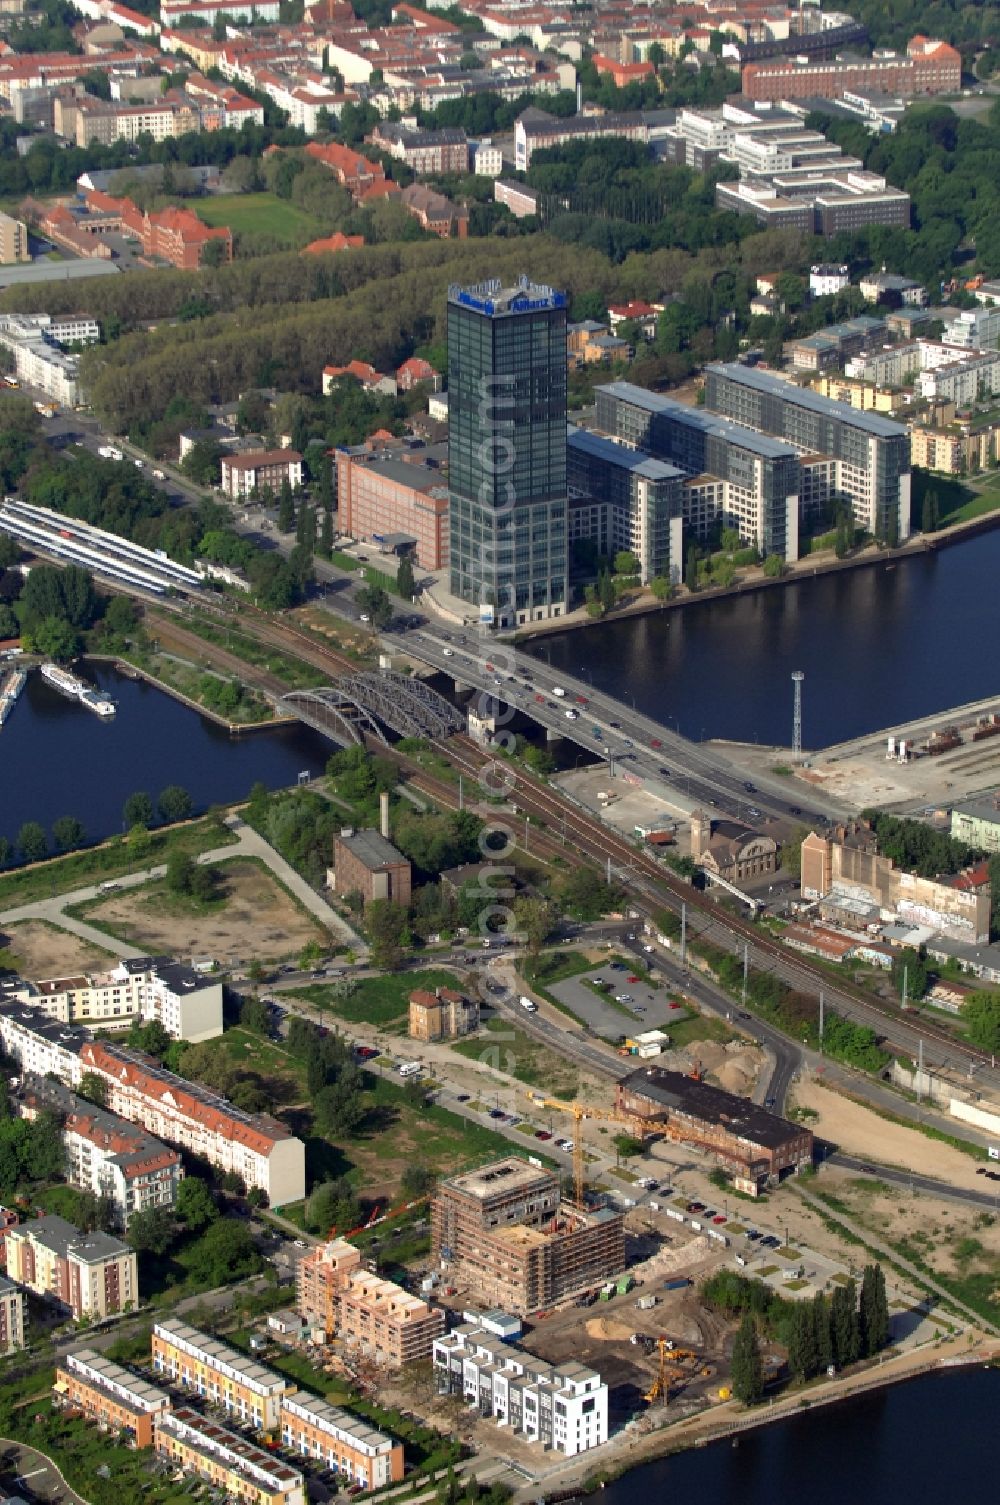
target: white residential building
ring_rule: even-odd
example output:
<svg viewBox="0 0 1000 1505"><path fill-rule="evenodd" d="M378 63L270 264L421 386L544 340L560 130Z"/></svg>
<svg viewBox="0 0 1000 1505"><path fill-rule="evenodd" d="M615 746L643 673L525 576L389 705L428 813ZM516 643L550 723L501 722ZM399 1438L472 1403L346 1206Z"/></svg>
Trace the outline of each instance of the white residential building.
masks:
<svg viewBox="0 0 1000 1505"><path fill-rule="evenodd" d="M159 1022L170 1037L196 1043L222 1034L222 984L165 958L124 959L106 972L24 982L19 996L61 1023L82 1025L97 1029L128 1029L133 1023Z"/></svg>
<svg viewBox="0 0 1000 1505"><path fill-rule="evenodd" d="M152 1134L204 1159L217 1168L239 1176L248 1190L263 1190L272 1207L302 1199L305 1194L304 1145L283 1124L267 1116L247 1113L196 1082L190 1082L153 1064L140 1053L109 1041L85 1041L79 1051L80 1070L98 1072L109 1084L107 1108L131 1122L141 1123Z"/></svg>
<svg viewBox="0 0 1000 1505"><path fill-rule="evenodd" d="M959 312L955 319L945 322L943 336L944 343L962 346L966 349L996 348L1000 339L1000 306L985 306L974 309L966 309Z"/></svg>
<svg viewBox="0 0 1000 1505"><path fill-rule="evenodd" d="M489 140L484 140L476 146L474 153L473 168L475 174L495 180L501 176L504 167L502 151Z"/></svg>
<svg viewBox="0 0 1000 1505"><path fill-rule="evenodd" d="M25 1347L25 1296L21 1288L6 1277L0 1275L0 1355Z"/></svg>
<svg viewBox="0 0 1000 1505"><path fill-rule="evenodd" d="M161 0L160 13L160 28L176 27L186 20L200 21L211 26L221 14L234 21L278 22L279 18L279 0L196 0Z"/></svg>
<svg viewBox="0 0 1000 1505"><path fill-rule="evenodd" d="M35 1077L23 1084L18 1105L23 1117L31 1118L48 1109L57 1112L62 1121L62 1140L66 1155L65 1176L70 1183L99 1197L108 1197L114 1205L119 1229L126 1230L133 1214L155 1208L172 1209L183 1172L180 1154L137 1125L128 1122L79 1097L62 1084Z"/></svg>
<svg viewBox="0 0 1000 1505"><path fill-rule="evenodd" d="M76 406L79 399L78 376L78 357L60 349L50 327L52 322L48 315L5 314L0 317L0 344L12 354L19 381L38 389L65 406ZM94 321L86 321L87 327Z"/></svg>
<svg viewBox="0 0 1000 1505"><path fill-rule="evenodd" d="M608 1388L597 1372L575 1361L554 1365L497 1340L473 1325L461 1325L434 1343L433 1364L439 1392L462 1396L484 1416L491 1416L529 1442L537 1442L569 1458L604 1444L608 1435Z"/></svg>
<svg viewBox="0 0 1000 1505"><path fill-rule="evenodd" d="M849 285L849 270L846 264L819 263L810 267L809 286L810 295L815 298L834 295Z"/></svg>
<svg viewBox="0 0 1000 1505"><path fill-rule="evenodd" d="M39 1009L24 1003L17 989L23 986L18 979L14 984L0 983L0 1043L5 1054L16 1062L22 1073L31 1073L43 1077L50 1075L72 1087L78 1086L84 1069L81 1064L80 1051L87 1038L84 1032L72 1029L55 1022Z"/></svg>

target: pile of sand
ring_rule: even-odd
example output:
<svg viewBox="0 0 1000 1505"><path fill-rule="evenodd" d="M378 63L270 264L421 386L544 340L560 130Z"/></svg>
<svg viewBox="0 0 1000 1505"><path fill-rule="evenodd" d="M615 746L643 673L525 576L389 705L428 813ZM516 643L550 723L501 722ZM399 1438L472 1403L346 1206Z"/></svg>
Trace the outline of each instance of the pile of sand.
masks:
<svg viewBox="0 0 1000 1505"><path fill-rule="evenodd" d="M585 1325L585 1332L592 1338L611 1341L628 1341L631 1335L632 1329L615 1320L608 1318L590 1318Z"/></svg>

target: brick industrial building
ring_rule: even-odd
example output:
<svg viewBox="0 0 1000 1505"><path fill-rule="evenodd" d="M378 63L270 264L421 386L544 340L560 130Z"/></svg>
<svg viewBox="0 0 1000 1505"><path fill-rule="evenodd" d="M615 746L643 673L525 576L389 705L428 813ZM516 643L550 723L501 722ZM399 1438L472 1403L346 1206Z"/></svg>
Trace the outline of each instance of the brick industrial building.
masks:
<svg viewBox="0 0 1000 1505"><path fill-rule="evenodd" d="M874 93L907 98L957 92L961 89L961 54L943 41L915 36L908 45L905 57L897 55L853 59L846 61L786 61L777 59L747 63L742 70L743 95L748 99L774 101L840 97L848 93Z"/></svg>
<svg viewBox="0 0 1000 1505"><path fill-rule="evenodd" d="M513 1156L443 1181L432 1202L432 1253L449 1271L449 1279L483 1304L523 1315L549 1307L556 1302L608 1279L624 1267L623 1217L604 1208L589 1214L562 1208L559 1176Z"/></svg>
<svg viewBox="0 0 1000 1505"><path fill-rule="evenodd" d="M695 1146L715 1158L722 1167L733 1174L735 1187L754 1196L789 1173L812 1163L813 1135L799 1124L793 1124L743 1098L684 1074L655 1067L643 1067L627 1075L617 1083L616 1104L619 1111L641 1120L671 1138Z"/></svg>
<svg viewBox="0 0 1000 1505"><path fill-rule="evenodd" d="M56 1368L52 1402L59 1408L75 1408L108 1431L125 1432L138 1449L153 1446L155 1418L170 1410L170 1397L139 1376L129 1372L94 1350L82 1348L66 1355Z"/></svg>
<svg viewBox="0 0 1000 1505"><path fill-rule="evenodd" d="M411 1038L426 1041L448 1039L473 1033L478 1029L480 1020L479 1002L448 988L437 988L433 993L423 990L414 991L409 998L409 1034Z"/></svg>
<svg viewBox="0 0 1000 1505"><path fill-rule="evenodd" d="M100 1231L83 1233L62 1217L54 1215L32 1220L9 1230L6 1241L8 1275L18 1284L61 1305L76 1320L86 1317L94 1321L139 1305L136 1254L117 1239Z"/></svg>
<svg viewBox="0 0 1000 1505"><path fill-rule="evenodd" d="M366 905L377 899L389 899L406 906L411 900L411 864L383 834L374 830L365 830L335 837L333 890L339 895L360 892Z"/></svg>
<svg viewBox="0 0 1000 1505"><path fill-rule="evenodd" d="M381 542L393 535L408 535L413 541L417 562L422 569L435 571L448 566L448 490L440 471L401 459L393 453L373 453L367 449L338 450L336 457L338 515L341 530L356 540Z"/></svg>
<svg viewBox="0 0 1000 1505"><path fill-rule="evenodd" d="M445 1331L444 1312L392 1282L362 1270L360 1250L342 1239L334 1239L308 1253L297 1265L297 1310L306 1321L323 1329L328 1338L336 1335L346 1346L357 1348L382 1363L395 1368L430 1356L435 1339Z"/></svg>

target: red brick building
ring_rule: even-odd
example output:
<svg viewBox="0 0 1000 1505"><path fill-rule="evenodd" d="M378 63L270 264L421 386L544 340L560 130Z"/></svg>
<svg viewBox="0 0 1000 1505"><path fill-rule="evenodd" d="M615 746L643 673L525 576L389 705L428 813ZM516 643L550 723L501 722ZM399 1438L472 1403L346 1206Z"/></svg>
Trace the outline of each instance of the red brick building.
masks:
<svg viewBox="0 0 1000 1505"><path fill-rule="evenodd" d="M445 196L421 184L413 184L401 191L400 198L409 213L426 229L442 238L467 238L469 222L468 210L463 206L456 205Z"/></svg>
<svg viewBox="0 0 1000 1505"><path fill-rule="evenodd" d="M117 198L98 190L90 190L85 197L88 211L104 218L106 227L141 240L144 256L155 257L169 262L180 269L196 270L201 266L206 247L211 243L221 243L223 260L230 263L233 253L232 234L228 227L208 227L190 210L173 206L160 211L144 212L129 198Z"/></svg>
<svg viewBox="0 0 1000 1505"><path fill-rule="evenodd" d="M874 92L907 98L957 92L961 85L961 57L958 51L942 41L915 36L908 45L906 55L848 61L796 61L774 59L746 64L742 71L743 94L749 99L764 101L796 100L813 97L836 98L848 92Z"/></svg>
<svg viewBox="0 0 1000 1505"><path fill-rule="evenodd" d="M348 835L336 836L334 843L334 891L340 896L356 891L361 893L366 905L377 899L387 899L405 905L409 904L411 893L411 867L409 862L387 839L376 830L364 830Z"/></svg>
<svg viewBox="0 0 1000 1505"><path fill-rule="evenodd" d="M449 556L448 491L440 473L392 456L340 450L336 455L338 511L341 530L354 539L379 542L392 535L407 535L415 544L416 561L422 569L438 571L447 565Z"/></svg>

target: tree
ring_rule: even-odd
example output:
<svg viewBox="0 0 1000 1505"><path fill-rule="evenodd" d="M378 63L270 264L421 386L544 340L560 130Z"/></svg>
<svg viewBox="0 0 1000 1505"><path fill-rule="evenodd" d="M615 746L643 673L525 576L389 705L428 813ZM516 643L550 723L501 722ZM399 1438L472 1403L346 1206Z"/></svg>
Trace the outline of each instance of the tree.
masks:
<svg viewBox="0 0 1000 1505"><path fill-rule="evenodd" d="M40 861L46 857L48 850L46 834L43 827L37 821L27 821L20 827L16 840L16 844L24 860L30 863Z"/></svg>
<svg viewBox="0 0 1000 1505"><path fill-rule="evenodd" d="M207 1184L200 1177L189 1175L180 1182L177 1191L175 1212L190 1232L197 1234L217 1220L219 1213Z"/></svg>
<svg viewBox="0 0 1000 1505"><path fill-rule="evenodd" d="M520 897L514 901L514 917L517 930L523 934L530 953L536 956L554 929L558 916L555 906L548 901L540 898Z"/></svg>
<svg viewBox="0 0 1000 1505"><path fill-rule="evenodd" d="M761 1399L763 1392L763 1371L754 1315L748 1311L744 1313L734 1344L732 1359L732 1388L734 1396L745 1405L753 1405Z"/></svg>
<svg viewBox="0 0 1000 1505"><path fill-rule="evenodd" d="M178 895L190 895L192 888L193 878L196 866L195 859L186 851L175 849L169 853L166 867L165 882L169 891Z"/></svg>
<svg viewBox="0 0 1000 1505"><path fill-rule="evenodd" d="M762 571L766 578L779 578L785 574L786 570L786 565L784 559L779 554L771 554L766 557L762 567Z"/></svg>
<svg viewBox="0 0 1000 1505"><path fill-rule="evenodd" d="M331 511L323 510L318 548L318 552L324 557L328 559L332 556L334 539L333 526L333 516Z"/></svg>
<svg viewBox="0 0 1000 1505"><path fill-rule="evenodd" d="M125 826L130 829L137 825L147 827L152 824L154 813L152 801L149 795L143 791L136 791L129 795L123 805L123 821Z"/></svg>
<svg viewBox="0 0 1000 1505"><path fill-rule="evenodd" d="M828 1300L822 1292L817 1292L811 1305L817 1366L817 1372L824 1373L833 1362L833 1353Z"/></svg>
<svg viewBox="0 0 1000 1505"><path fill-rule="evenodd" d="M698 588L698 553L696 544L692 543L688 545L685 568L685 585L689 591L696 592Z"/></svg>
<svg viewBox="0 0 1000 1505"><path fill-rule="evenodd" d="M626 576L633 576L639 572L640 564L639 560L633 552L628 550L620 550L615 554L614 563L615 574Z"/></svg>
<svg viewBox="0 0 1000 1505"><path fill-rule="evenodd" d="M388 626L393 614L393 606L386 590L378 584L370 584L357 590L356 599L361 611L369 617L372 625L380 630Z"/></svg>
<svg viewBox="0 0 1000 1505"><path fill-rule="evenodd" d="M322 1136L332 1138L348 1136L355 1131L364 1118L365 1110L359 1096L360 1083L344 1074L341 1079L322 1088L313 1098L315 1127Z"/></svg>
<svg viewBox="0 0 1000 1505"><path fill-rule="evenodd" d="M400 597L405 601L411 601L415 591L415 580L412 561L409 555L404 554L400 559L397 571L397 590Z"/></svg>
<svg viewBox="0 0 1000 1505"><path fill-rule="evenodd" d="M286 474L282 481L280 490L277 525L280 531L288 534L294 530L296 521L293 495L290 482Z"/></svg>
<svg viewBox="0 0 1000 1505"><path fill-rule="evenodd" d="M801 877L801 851L802 843L810 833L810 828L800 824L791 833L788 839L781 847L780 862L781 868L791 876L797 879Z"/></svg>
<svg viewBox="0 0 1000 1505"><path fill-rule="evenodd" d="M813 1308L811 1303L799 1302L794 1309L790 1339L788 1361L790 1371L797 1380L804 1381L813 1377L818 1369L818 1347L816 1339Z"/></svg>
<svg viewBox="0 0 1000 1505"><path fill-rule="evenodd" d="M977 991L967 997L963 1010L967 1037L971 1043L981 1050L990 1054L1000 1053L1000 993L992 991Z"/></svg>
<svg viewBox="0 0 1000 1505"><path fill-rule="evenodd" d="M74 658L80 650L80 639L72 624L62 617L51 616L45 618L30 628L25 628L22 634L22 646L54 661L64 663Z"/></svg>
<svg viewBox="0 0 1000 1505"><path fill-rule="evenodd" d="M845 1285L836 1287L831 1298L830 1315L830 1325L834 1362L841 1368L856 1362L860 1355L860 1333L857 1309L857 1292L855 1282L850 1280Z"/></svg>
<svg viewBox="0 0 1000 1505"><path fill-rule="evenodd" d="M928 970L926 957L910 946L893 956L891 971L892 982L901 998L905 979L906 987L906 995L909 1000L918 1000L924 996L928 985Z"/></svg>
<svg viewBox="0 0 1000 1505"><path fill-rule="evenodd" d="M268 1007L258 996L250 995L243 1002L240 1013L240 1025L256 1034L267 1035L270 1030L271 1019Z"/></svg>
<svg viewBox="0 0 1000 1505"><path fill-rule="evenodd" d="M83 1072L77 1091L80 1096L100 1107L106 1107L108 1096L108 1084L104 1077L94 1072Z"/></svg>
<svg viewBox="0 0 1000 1505"><path fill-rule="evenodd" d="M53 824L52 832L54 844L57 851L63 852L77 849L84 844L86 836L85 830L81 822L75 816L65 816L57 819Z"/></svg>
<svg viewBox="0 0 1000 1505"><path fill-rule="evenodd" d="M258 1273L264 1263L257 1251L249 1228L238 1219L221 1218L209 1226L201 1237L188 1253L189 1269L194 1280L211 1289Z"/></svg>
<svg viewBox="0 0 1000 1505"><path fill-rule="evenodd" d="M599 574L597 588L597 597L601 611L605 614L615 606L617 600L613 578L609 571L603 571Z"/></svg>
<svg viewBox="0 0 1000 1505"><path fill-rule="evenodd" d="M193 801L188 791L179 785L168 785L161 792L157 801L157 810L163 822L171 823L182 821L190 817L193 810Z"/></svg>
<svg viewBox="0 0 1000 1505"><path fill-rule="evenodd" d="M172 1043L171 1039L161 1022L157 1019L152 1019L144 1023L137 1022L132 1025L127 1036L129 1045L159 1060L164 1058Z"/></svg>
<svg viewBox="0 0 1000 1505"><path fill-rule="evenodd" d="M33 1180L45 1182L54 1181L65 1173L66 1154L62 1137L62 1120L58 1114L50 1110L42 1110L30 1125L28 1147L28 1170Z"/></svg>
<svg viewBox="0 0 1000 1505"><path fill-rule="evenodd" d="M129 1221L126 1237L130 1247L138 1253L149 1253L160 1256L166 1253L176 1235L172 1218L169 1212L163 1208L154 1207L134 1212Z"/></svg>
<svg viewBox="0 0 1000 1505"><path fill-rule="evenodd" d="M880 1265L876 1263L864 1267L861 1287L859 1320L861 1353L863 1357L871 1357L885 1347L889 1339L889 1314L884 1275Z"/></svg>
<svg viewBox="0 0 1000 1505"><path fill-rule="evenodd" d="M404 1169L401 1179L401 1190L405 1197L412 1199L425 1196L433 1190L437 1182L437 1173L425 1165L411 1163Z"/></svg>
<svg viewBox="0 0 1000 1505"><path fill-rule="evenodd" d="M933 488L926 490L923 501L921 529L926 533L936 531L940 523L939 503L937 493Z"/></svg>

